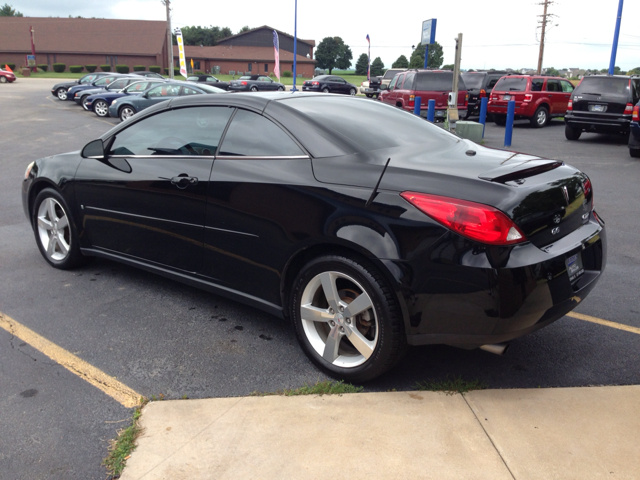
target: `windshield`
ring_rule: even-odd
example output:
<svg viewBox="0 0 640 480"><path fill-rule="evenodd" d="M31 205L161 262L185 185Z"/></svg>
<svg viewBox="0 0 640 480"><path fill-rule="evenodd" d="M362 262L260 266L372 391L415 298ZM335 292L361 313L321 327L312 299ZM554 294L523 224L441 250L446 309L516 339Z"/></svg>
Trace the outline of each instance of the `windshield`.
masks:
<svg viewBox="0 0 640 480"><path fill-rule="evenodd" d="M574 95L601 95L627 97L629 90L629 80L625 78L607 77L584 77L582 81L574 91Z"/></svg>
<svg viewBox="0 0 640 480"><path fill-rule="evenodd" d="M496 91L526 91L527 85L527 78L519 77L502 77L495 86L493 90Z"/></svg>
<svg viewBox="0 0 640 480"><path fill-rule="evenodd" d="M479 89L481 88L483 79L484 79L485 75L483 74L465 73L460 74L464 80L464 81L468 88Z"/></svg>
<svg viewBox="0 0 640 480"><path fill-rule="evenodd" d="M383 78L386 79L392 79L396 74L401 72L405 70L401 69L395 69L391 70L390 68L385 74Z"/></svg>
<svg viewBox="0 0 640 480"><path fill-rule="evenodd" d="M251 78L251 76L243 76L239 77L239 80L250 80Z"/></svg>

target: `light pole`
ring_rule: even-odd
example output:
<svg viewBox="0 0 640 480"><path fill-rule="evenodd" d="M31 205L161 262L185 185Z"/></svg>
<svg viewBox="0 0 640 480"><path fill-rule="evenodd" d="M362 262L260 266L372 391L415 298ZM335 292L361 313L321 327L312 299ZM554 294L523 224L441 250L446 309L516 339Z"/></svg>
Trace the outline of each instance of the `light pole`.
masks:
<svg viewBox="0 0 640 480"><path fill-rule="evenodd" d="M621 21L621 17L623 8L623 0L619 0L619 4L614 35L610 64L608 72L609 75L613 75L615 70L615 64L618 42Z"/></svg>
<svg viewBox="0 0 640 480"><path fill-rule="evenodd" d="M293 65L293 86L292 91L296 92L296 79L297 47L297 0L295 0L294 23L294 49L293 56L294 54Z"/></svg>

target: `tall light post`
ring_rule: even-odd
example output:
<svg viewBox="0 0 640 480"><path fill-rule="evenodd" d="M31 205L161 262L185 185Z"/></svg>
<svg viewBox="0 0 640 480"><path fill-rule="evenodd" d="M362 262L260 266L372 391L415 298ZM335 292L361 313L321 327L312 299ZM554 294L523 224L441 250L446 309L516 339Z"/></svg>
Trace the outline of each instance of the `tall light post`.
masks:
<svg viewBox="0 0 640 480"><path fill-rule="evenodd" d="M292 91L296 92L296 79L297 47L297 0L295 0L294 23L294 48L293 55L294 53L293 66L293 86Z"/></svg>
<svg viewBox="0 0 640 480"><path fill-rule="evenodd" d="M617 15L616 24L613 43L609 69L608 72L609 75L613 75L615 70L615 63L617 51L618 41L621 21L621 17L623 8L623 0L619 0L619 5Z"/></svg>

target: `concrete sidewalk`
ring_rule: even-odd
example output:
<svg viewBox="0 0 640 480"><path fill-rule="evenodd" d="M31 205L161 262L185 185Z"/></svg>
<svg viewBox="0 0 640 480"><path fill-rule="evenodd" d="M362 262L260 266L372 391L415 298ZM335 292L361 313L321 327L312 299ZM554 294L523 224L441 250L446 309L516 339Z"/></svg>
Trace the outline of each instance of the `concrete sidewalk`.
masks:
<svg viewBox="0 0 640 480"><path fill-rule="evenodd" d="M361 479L429 478L438 479L640 479L640 386L614 387L475 391L462 396L431 392L405 392L346 394L341 396L251 397L151 402L142 410L141 423L144 430L121 478L125 480L142 479Z"/></svg>

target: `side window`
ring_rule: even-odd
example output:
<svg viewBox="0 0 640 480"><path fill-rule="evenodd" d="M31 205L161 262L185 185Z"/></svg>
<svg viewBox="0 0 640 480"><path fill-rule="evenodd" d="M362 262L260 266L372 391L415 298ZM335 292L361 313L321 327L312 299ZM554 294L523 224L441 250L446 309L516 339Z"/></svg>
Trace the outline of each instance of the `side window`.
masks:
<svg viewBox="0 0 640 480"><path fill-rule="evenodd" d="M195 95L200 94L200 92L194 89L187 87L183 87L183 90L182 95Z"/></svg>
<svg viewBox="0 0 640 480"><path fill-rule="evenodd" d="M558 80L549 79L547 82L546 87L546 91L553 92L558 92L562 91L560 84Z"/></svg>
<svg viewBox="0 0 640 480"><path fill-rule="evenodd" d="M497 82L498 82L499 78L494 78L490 80L486 88L487 89L493 89L493 88Z"/></svg>
<svg viewBox="0 0 640 480"><path fill-rule="evenodd" d="M563 80L561 82L560 80L562 91L563 92L573 92L574 88L572 84L569 81Z"/></svg>
<svg viewBox="0 0 640 480"><path fill-rule="evenodd" d="M149 98L160 97L165 97L178 96L181 88L179 85L161 85L149 91L148 96Z"/></svg>
<svg viewBox="0 0 640 480"><path fill-rule="evenodd" d="M409 73L405 75L405 79L402 88L405 90L412 90L414 81L415 73Z"/></svg>
<svg viewBox="0 0 640 480"><path fill-rule="evenodd" d="M206 78L206 81L211 82L217 82L217 79L214 77L210 76Z"/></svg>
<svg viewBox="0 0 640 480"><path fill-rule="evenodd" d="M400 78L403 78L403 75L396 75L391 82L389 86L389 90L391 91L395 89L395 87L398 82Z"/></svg>
<svg viewBox="0 0 640 480"><path fill-rule="evenodd" d="M288 135L278 126L268 119L258 114L244 110L238 110L231 123L224 138L219 154L234 156L293 156L306 155Z"/></svg>
<svg viewBox="0 0 640 480"><path fill-rule="evenodd" d="M632 95L632 101L634 105L640 101L640 79L632 79L631 81Z"/></svg>
<svg viewBox="0 0 640 480"><path fill-rule="evenodd" d="M536 78L531 80L531 91L542 91L544 82L544 79Z"/></svg>
<svg viewBox="0 0 640 480"><path fill-rule="evenodd" d="M121 155L130 156L134 155L155 156L180 155L214 155L223 132L233 111L230 107L195 107L166 111L145 119L132 125L119 133L112 144L109 155Z"/></svg>

